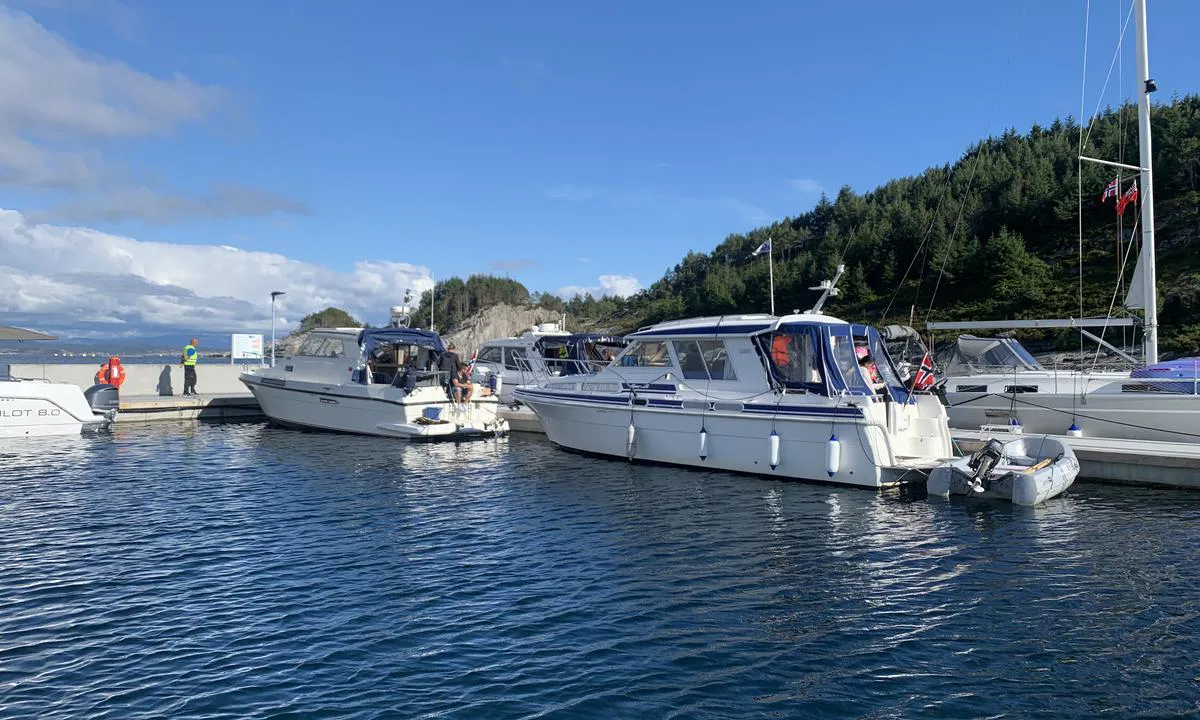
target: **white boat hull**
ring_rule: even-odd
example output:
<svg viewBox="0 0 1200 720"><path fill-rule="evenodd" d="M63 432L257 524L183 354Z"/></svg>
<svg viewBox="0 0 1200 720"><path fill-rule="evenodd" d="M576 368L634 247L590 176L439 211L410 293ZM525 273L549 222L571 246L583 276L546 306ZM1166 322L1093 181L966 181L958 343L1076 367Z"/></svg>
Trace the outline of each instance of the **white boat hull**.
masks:
<svg viewBox="0 0 1200 720"><path fill-rule="evenodd" d="M1085 437L1103 437L1164 442L1200 442L1200 396L1171 393L1119 392L1096 392L1081 396L1065 393L1019 393L1015 396L974 393L946 392L951 427L977 431L982 425L1007 425L1015 416L1026 433L1064 435L1074 423Z"/></svg>
<svg viewBox="0 0 1200 720"><path fill-rule="evenodd" d="M447 401L444 391L437 387L420 387L407 397L401 390L390 386L336 385L290 380L281 386L263 383L263 378L252 373L243 375L242 379L258 401L263 413L271 420L281 424L312 429L364 435L421 440L453 440L504 435L508 429L507 424L498 414L498 403L494 397L474 398L466 408L457 408ZM440 419L431 421L422 415L429 407L440 410Z"/></svg>
<svg viewBox="0 0 1200 720"><path fill-rule="evenodd" d="M890 459L881 428L861 421L838 420L831 424L832 415L792 416L782 414L778 417L698 411L621 406L607 407L558 400L519 389L518 398L536 412L549 439L557 445L579 451L629 459L876 488L895 484L914 470L928 470L937 462L904 464ZM831 434L838 435L840 456L836 473L827 472ZM938 447L933 456L944 458L950 455L948 438L930 438ZM772 431L778 434L778 465L772 468ZM701 424L706 432L701 456ZM634 428L632 444L628 435L631 422Z"/></svg>
<svg viewBox="0 0 1200 720"><path fill-rule="evenodd" d="M101 431L109 427L115 415L94 412L79 388L73 384L26 381L0 381L0 438L76 435L87 432Z"/></svg>

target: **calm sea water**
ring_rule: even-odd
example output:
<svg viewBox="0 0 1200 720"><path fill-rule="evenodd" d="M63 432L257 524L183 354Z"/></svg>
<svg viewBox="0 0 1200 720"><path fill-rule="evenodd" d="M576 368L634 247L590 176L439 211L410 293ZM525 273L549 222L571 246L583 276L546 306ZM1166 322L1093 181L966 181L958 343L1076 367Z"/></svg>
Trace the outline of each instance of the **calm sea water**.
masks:
<svg viewBox="0 0 1200 720"><path fill-rule="evenodd" d="M1197 712L1200 687L1200 494L1083 484L1042 508L918 500L866 491L630 464L567 454L538 439L520 438L460 445L422 445L273 429L263 425L172 425L118 430L111 436L0 445L0 716L7 718L310 718L1021 717L1172 716Z"/></svg>

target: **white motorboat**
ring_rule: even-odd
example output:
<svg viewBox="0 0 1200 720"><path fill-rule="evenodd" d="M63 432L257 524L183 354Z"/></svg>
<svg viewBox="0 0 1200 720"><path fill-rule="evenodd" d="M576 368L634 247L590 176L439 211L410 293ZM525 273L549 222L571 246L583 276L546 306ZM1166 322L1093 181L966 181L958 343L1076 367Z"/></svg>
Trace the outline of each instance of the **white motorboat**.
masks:
<svg viewBox="0 0 1200 720"><path fill-rule="evenodd" d="M312 429L417 440L455 440L497 436L507 433L507 422L498 415L498 399L478 386L468 403L452 403L446 388L447 374L436 370L438 357L445 351L441 338L431 331L397 327L375 329L341 328L313 330L292 356L281 359L275 367L255 368L239 377L255 396L266 416L277 424Z"/></svg>
<svg viewBox="0 0 1200 720"><path fill-rule="evenodd" d="M911 473L923 474L953 456L945 409L935 394L909 392L899 378L881 338L873 328L848 323L813 311L789 316L749 315L698 318L657 324L625 337L630 343L611 364L592 375L553 378L537 387L517 387L514 397L536 411L550 440L567 449L640 460L873 487L892 485ZM860 362L860 353L873 359L877 375L869 378Z"/></svg>
<svg viewBox="0 0 1200 720"><path fill-rule="evenodd" d="M479 347L472 362L474 373L486 380L494 379L501 402L506 405L512 405L514 401L512 393L517 386L533 382L534 362L544 358L550 359L552 364L548 366L541 362L536 362L536 369L546 372L558 371L559 350L571 334L556 323L541 323L517 336L489 340Z"/></svg>
<svg viewBox="0 0 1200 720"><path fill-rule="evenodd" d="M0 365L0 438L63 435L74 435L105 430L111 426L119 407L119 395L116 387L105 384L94 385L85 391L73 384L53 382L42 378L17 378L10 375L7 365ZM54 336L22 328L0 327L0 340L16 341L55 340Z"/></svg>
<svg viewBox="0 0 1200 720"><path fill-rule="evenodd" d="M1124 305L1131 310L1142 310L1142 363L1104 338L1105 332L1115 327L1135 325L1134 317L1079 318L1005 321L930 322L930 330L964 330L1032 328L1073 328L1140 368L1127 372L1046 369L1040 366L1017 341L1007 338L959 338L956 350L966 361L944 371L951 423L956 428L977 429L984 424L1019 423L1028 432L1091 437L1185 443L1200 442L1200 359L1192 358L1167 364L1159 364L1151 133L1150 128L1150 94L1157 89L1148 68L1145 0L1135 0L1138 92L1139 166L1134 166L1082 156L1078 159L1136 173L1140 218L1141 247Z"/></svg>
<svg viewBox="0 0 1200 720"><path fill-rule="evenodd" d="M524 385L537 386L553 377L593 374L609 364L626 344L623 337L598 333L576 333L567 335L547 335L539 338L527 349L510 345L511 338L486 343L475 360L474 374L479 384L491 386L502 400L502 414L513 431L543 433L540 421L532 410L515 399L513 390ZM506 367L510 357L514 368Z"/></svg>
<svg viewBox="0 0 1200 720"><path fill-rule="evenodd" d="M959 495L984 499L1003 499L1019 505L1030 506L1037 505L1066 491L1078 475L1080 467L1075 455L1068 443L1051 437L1024 437L1006 442L992 438L972 455L956 459L936 468L930 473L926 486L929 495L944 497Z"/></svg>

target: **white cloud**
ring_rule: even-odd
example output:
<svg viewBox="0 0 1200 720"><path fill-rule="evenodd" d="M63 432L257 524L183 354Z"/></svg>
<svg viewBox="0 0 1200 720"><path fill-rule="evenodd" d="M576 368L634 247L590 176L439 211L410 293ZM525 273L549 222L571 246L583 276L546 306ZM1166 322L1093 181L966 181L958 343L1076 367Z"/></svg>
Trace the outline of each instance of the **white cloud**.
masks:
<svg viewBox="0 0 1200 720"><path fill-rule="evenodd" d="M72 152L61 152L39 147L17 136L7 135L0 128L0 185L63 189L86 187L97 182L100 173L98 156Z"/></svg>
<svg viewBox="0 0 1200 720"><path fill-rule="evenodd" d="M142 186L124 188L63 203L48 210L29 214L30 223L61 222L93 223L99 221L118 223L127 219L136 219L148 224L167 224L196 219L222 219L251 216L265 216L279 213L310 215L312 210L304 203L257 188L226 184L219 184L202 193L159 192Z"/></svg>
<svg viewBox="0 0 1200 720"><path fill-rule="evenodd" d="M635 294L643 288L636 275L601 275L598 279L598 284L594 286L571 285L558 289L555 294L563 298L568 298L590 294L594 297L612 296L625 298Z"/></svg>
<svg viewBox="0 0 1200 720"><path fill-rule="evenodd" d="M84 333L91 325L103 325L108 335L137 334L156 329L179 329L185 331L262 331L270 323L269 291L282 290L288 294L276 301L280 328L294 323L307 313L329 306L342 307L360 319L382 323L391 305L399 303L407 287L416 295L432 286L428 269L405 263L386 261L359 261L346 273L273 253L248 251L229 246L182 245L144 241L87 229L28 223L19 212L0 210L0 312L14 323Z"/></svg>
<svg viewBox="0 0 1200 720"><path fill-rule="evenodd" d="M12 132L32 132L42 135L59 133L98 136L129 136L164 131L181 122L199 120L208 114L223 100L225 93L220 88L198 85L180 75L167 79L160 79L134 69L123 63L84 53L68 44L64 39L48 31L28 15L0 6L0 98L0 126Z"/></svg>
<svg viewBox="0 0 1200 720"><path fill-rule="evenodd" d="M41 221L115 222L133 218L153 225L201 219L312 213L306 204L260 189L219 183L204 191L184 191L161 184L150 187L130 183L131 171L110 167L96 149L97 140L167 134L182 124L203 121L229 102L225 88L198 84L181 75L159 78L75 47L26 14L0 6L0 184L70 192L74 196L31 218ZM79 11L79 0L26 0L35 8ZM90 7L98 15L120 17L122 4L110 1Z"/></svg>
<svg viewBox="0 0 1200 720"><path fill-rule="evenodd" d="M789 183L793 189L801 193L810 194L819 194L825 190L819 181L809 178L792 179Z"/></svg>

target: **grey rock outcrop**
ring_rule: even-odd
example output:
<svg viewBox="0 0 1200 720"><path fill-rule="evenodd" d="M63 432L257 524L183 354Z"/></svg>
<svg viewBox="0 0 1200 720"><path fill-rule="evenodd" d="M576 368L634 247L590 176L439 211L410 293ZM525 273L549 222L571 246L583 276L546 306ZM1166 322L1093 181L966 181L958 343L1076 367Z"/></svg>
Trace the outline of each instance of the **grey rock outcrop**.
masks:
<svg viewBox="0 0 1200 720"><path fill-rule="evenodd" d="M543 308L500 304L487 308L464 321L443 336L445 342L454 342L461 357L468 357L477 350L480 345L488 340L519 335L536 325L544 323L561 323L563 318L552 311Z"/></svg>

